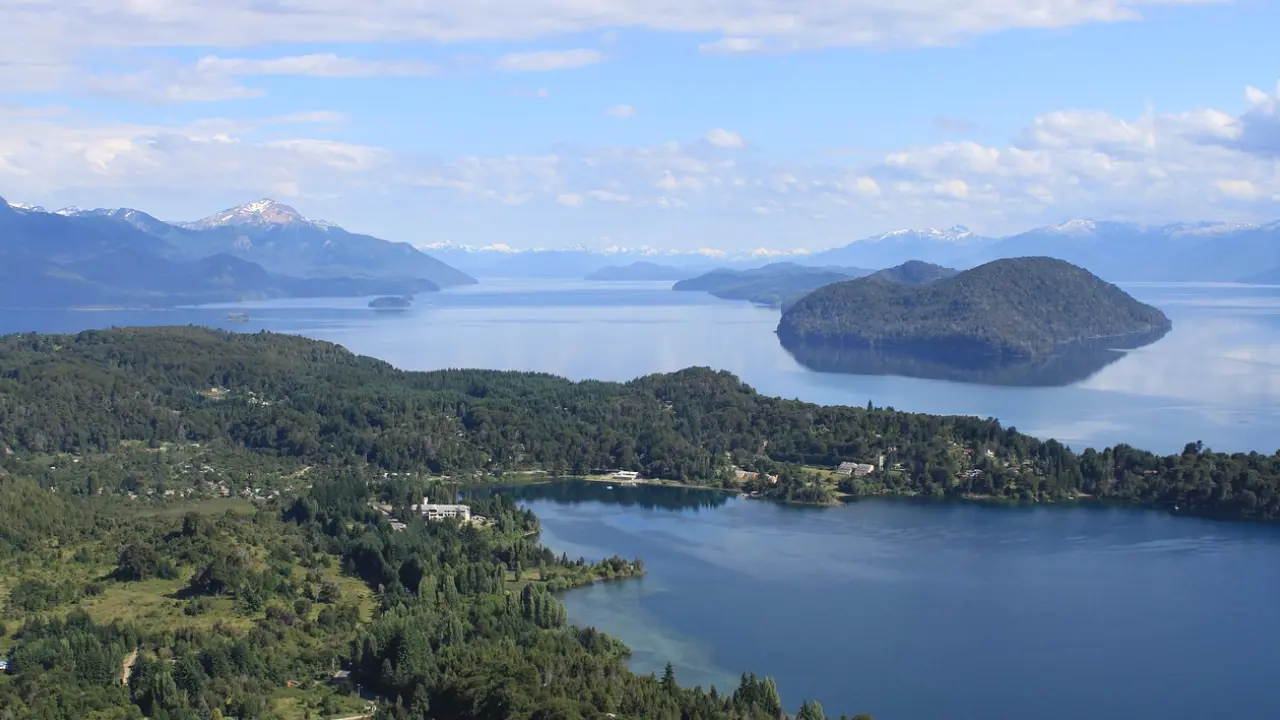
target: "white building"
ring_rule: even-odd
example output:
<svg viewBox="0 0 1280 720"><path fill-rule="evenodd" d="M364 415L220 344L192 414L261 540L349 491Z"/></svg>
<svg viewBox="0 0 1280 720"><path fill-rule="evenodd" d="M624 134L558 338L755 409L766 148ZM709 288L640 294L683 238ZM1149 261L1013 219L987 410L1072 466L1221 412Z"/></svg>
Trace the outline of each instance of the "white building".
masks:
<svg viewBox="0 0 1280 720"><path fill-rule="evenodd" d="M625 481L636 481L639 476L639 472L633 471L617 471L611 476L615 479Z"/></svg>
<svg viewBox="0 0 1280 720"><path fill-rule="evenodd" d="M464 521L469 521L471 517L469 506L461 504L432 504L428 502L428 498L424 497L421 505L415 505L410 509L420 512L425 519L429 521L440 520L446 518L459 518Z"/></svg>

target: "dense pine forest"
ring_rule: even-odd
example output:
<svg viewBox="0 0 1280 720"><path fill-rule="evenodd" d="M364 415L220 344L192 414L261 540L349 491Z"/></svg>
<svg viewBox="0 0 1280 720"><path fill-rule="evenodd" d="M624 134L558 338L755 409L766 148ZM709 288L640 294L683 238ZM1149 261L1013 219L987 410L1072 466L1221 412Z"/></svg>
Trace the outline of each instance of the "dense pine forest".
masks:
<svg viewBox="0 0 1280 720"><path fill-rule="evenodd" d="M761 396L728 374L697 368L623 383L571 382L546 375L479 371L403 372L332 344L275 334L235 334L196 328L153 328L0 338L0 660L0 719L279 718L568 719L572 718L773 719L785 713L776 687L766 678L744 674L737 688L682 688L673 672L641 677L626 669L627 648L602 633L569 626L555 591L644 573L642 560L559 558L537 542L538 519L499 493L468 500L477 521L422 521L409 507L424 495L447 499L461 487L531 476L571 476L628 468L650 479L732 488L793 501L825 502L838 493L1005 497L1045 501L1090 496L1228 518L1266 520L1280 515L1280 454L1218 454L1193 442L1176 455L1160 456L1124 446L1078 453L982 419L923 415L876 408L827 407ZM806 701L795 718L822 720L823 708ZM835 472L840 463L859 464L852 475Z"/></svg>
<svg viewBox="0 0 1280 720"><path fill-rule="evenodd" d="M1053 355L1064 345L1106 338L1126 338L1145 345L1171 329L1171 322L1161 310L1138 301L1119 288L1066 261L1045 257L1020 257L993 261L948 277L934 275L933 283L882 282L880 275L826 285L803 297L784 312L777 329L781 339L789 344L812 343L930 348L945 352L970 351L1021 356Z"/></svg>
<svg viewBox="0 0 1280 720"><path fill-rule="evenodd" d="M761 482L762 493L798 500L823 500L835 487L849 495L908 494L1052 500L1090 496L1221 517L1265 520L1280 516L1280 452L1220 454L1191 441L1180 454L1161 456L1124 445L1074 452L1057 441L1032 438L991 419L935 416L872 408L829 407L762 396L728 373L698 368L621 383L573 382L542 374L484 371L405 372L329 343L266 333L242 335L195 328L151 328L87 332L75 336L25 335L0 338L0 448L11 464L33 455L106 453L124 444L196 443L245 450L260 456L323 465L372 465L386 470L488 479L528 469L564 477L612 469L637 470L647 477L694 484L736 485L745 472L778 476L777 483ZM869 463L876 471L863 476L834 478L829 471L843 462ZM65 492L85 492L90 478L84 473L66 480ZM55 471L39 466L25 470L45 484L58 482Z"/></svg>

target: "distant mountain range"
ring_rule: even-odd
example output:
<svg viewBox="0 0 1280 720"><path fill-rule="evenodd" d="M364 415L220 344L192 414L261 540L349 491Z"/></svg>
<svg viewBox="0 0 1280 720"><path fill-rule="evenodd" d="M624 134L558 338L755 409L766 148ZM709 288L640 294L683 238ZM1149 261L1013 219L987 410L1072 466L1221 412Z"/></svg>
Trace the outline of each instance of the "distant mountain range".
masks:
<svg viewBox="0 0 1280 720"><path fill-rule="evenodd" d="M977 257L981 250L997 241L993 238L974 235L967 227L958 225L947 229L897 230L855 241L841 247L811 254L798 261L806 264L878 268L888 268L914 260L949 266L966 266L970 257Z"/></svg>
<svg viewBox="0 0 1280 720"><path fill-rule="evenodd" d="M579 278L607 266L645 261L682 268L726 268L743 270L782 260L811 267L889 268L913 259L964 270L998 259L1031 256L1047 256L1063 259L1111 281L1195 281L1246 282L1280 278L1280 222L1261 224L1199 222L1152 225L1111 221L1074 220L1005 237L979 236L962 225L943 229L897 230L854 241L840 247L816 252L760 249L737 253L708 249L689 252L659 251L648 248L610 248L601 252L584 249L518 251L505 244L478 248L448 245L424 247L462 270L483 276Z"/></svg>
<svg viewBox="0 0 1280 720"><path fill-rule="evenodd" d="M647 247L628 248L614 247L598 250L581 247L562 249L518 249L502 244L477 247L447 243L418 245L421 250L441 259L458 269L480 278L531 278L580 279L606 268L619 268L641 263L679 269L685 278L717 267L752 268L783 258L802 258L808 251L778 251L759 249L742 252L730 252L706 248L692 251L658 250Z"/></svg>
<svg viewBox="0 0 1280 720"><path fill-rule="evenodd" d="M476 282L473 278L408 245L353 233L329 223L310 221L288 206L265 199L189 223L167 223L141 211L127 208L85 210L70 208L50 212L38 207L11 205L0 198L0 282L0 307L69 307L89 305L161 306L292 296L346 296L411 294Z"/></svg>
<svg viewBox="0 0 1280 720"><path fill-rule="evenodd" d="M1005 257L1035 255L1055 257L1085 268L1104 278L1115 281L1209 281L1232 282L1243 281L1265 270L1280 270L1280 222L1259 225L1201 222L1148 226L1131 223L1083 220L1075 220L1059 225L1040 228L1002 239L983 248L975 257L983 261Z"/></svg>

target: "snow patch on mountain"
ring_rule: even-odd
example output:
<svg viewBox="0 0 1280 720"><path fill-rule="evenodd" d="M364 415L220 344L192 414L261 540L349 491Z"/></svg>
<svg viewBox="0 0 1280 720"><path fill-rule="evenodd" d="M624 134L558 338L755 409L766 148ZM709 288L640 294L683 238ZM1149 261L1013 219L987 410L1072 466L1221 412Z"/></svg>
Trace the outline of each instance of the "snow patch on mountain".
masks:
<svg viewBox="0 0 1280 720"><path fill-rule="evenodd" d="M972 237L973 233L965 225L955 225L948 228L906 229L893 230L864 240L873 242L903 240L929 240L945 242L955 242L965 240Z"/></svg>
<svg viewBox="0 0 1280 720"><path fill-rule="evenodd" d="M308 219L292 207L266 198L246 204L228 209L193 222L178 223L179 226L193 229L207 229L248 225L302 225L325 229L337 227L333 224L325 221L313 221Z"/></svg>

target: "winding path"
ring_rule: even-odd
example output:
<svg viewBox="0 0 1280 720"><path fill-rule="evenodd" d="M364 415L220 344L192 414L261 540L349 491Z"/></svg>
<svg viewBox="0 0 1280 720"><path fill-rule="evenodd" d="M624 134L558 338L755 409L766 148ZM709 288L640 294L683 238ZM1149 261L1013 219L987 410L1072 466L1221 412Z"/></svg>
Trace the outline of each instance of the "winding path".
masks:
<svg viewBox="0 0 1280 720"><path fill-rule="evenodd" d="M121 673L121 685L128 685L130 677L132 672L132 668L137 659L138 653L138 649L134 648L125 658L122 664Z"/></svg>

